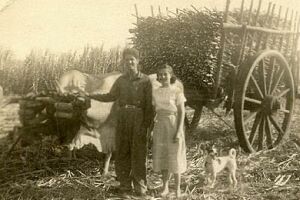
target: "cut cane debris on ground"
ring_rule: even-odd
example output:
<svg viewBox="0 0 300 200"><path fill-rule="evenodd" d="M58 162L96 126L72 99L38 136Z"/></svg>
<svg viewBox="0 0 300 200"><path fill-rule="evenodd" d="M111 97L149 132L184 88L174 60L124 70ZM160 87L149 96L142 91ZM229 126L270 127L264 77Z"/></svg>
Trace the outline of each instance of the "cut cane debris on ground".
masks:
<svg viewBox="0 0 300 200"><path fill-rule="evenodd" d="M300 131L300 127L296 122L300 119L299 99L296 106L290 137L286 142L274 149L251 154L245 154L240 150L234 130L227 126L208 110L204 110L204 115L196 131L186 134L187 145L188 171L183 174L182 189L183 195L182 199L300 199L300 139L294 135ZM57 146L51 138L43 138L42 143L35 141L31 146L23 147L18 146L12 151L10 156L6 157L8 149L12 145L14 137L9 133L14 127L19 125L17 113L19 108L15 103L0 109L1 120L0 125L1 132L0 147L1 151L0 174L0 199L7 199L123 199L114 191L118 183L115 179L114 168L112 163L109 175L102 177L103 156L90 146L85 147L77 152L77 159L68 159L66 148ZM238 187L234 190L229 187L227 172L222 173L218 176L215 188L211 189L204 184L205 177L203 168L205 155L202 149L203 144L209 144L214 142L221 154L227 155L229 149L233 147L238 150L237 162L238 166L237 176L238 180ZM162 184L159 175L152 172L151 167L151 153L149 154L148 177L149 195L156 199L161 199L158 195ZM171 194L165 199L175 199L174 189L171 181ZM232 116L224 119L229 123ZM133 194L130 199L139 199ZM224 112L217 109L218 113Z"/></svg>

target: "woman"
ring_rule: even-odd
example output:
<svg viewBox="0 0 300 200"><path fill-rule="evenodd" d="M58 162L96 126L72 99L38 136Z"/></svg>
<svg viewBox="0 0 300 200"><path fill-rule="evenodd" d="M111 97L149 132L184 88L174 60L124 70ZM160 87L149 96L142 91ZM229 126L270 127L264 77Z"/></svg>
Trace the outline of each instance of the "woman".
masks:
<svg viewBox="0 0 300 200"><path fill-rule="evenodd" d="M174 174L176 187L176 196L181 197L180 183L181 185L181 175L186 169L186 150L184 134L184 122L185 110L184 103L186 99L182 90L174 84L176 80L172 67L166 64L159 68L157 75L157 79L161 84L161 86L153 91L152 101L157 115L153 131L153 168L155 172L162 172L163 188L161 196L166 196L169 192L169 180L172 174Z"/></svg>

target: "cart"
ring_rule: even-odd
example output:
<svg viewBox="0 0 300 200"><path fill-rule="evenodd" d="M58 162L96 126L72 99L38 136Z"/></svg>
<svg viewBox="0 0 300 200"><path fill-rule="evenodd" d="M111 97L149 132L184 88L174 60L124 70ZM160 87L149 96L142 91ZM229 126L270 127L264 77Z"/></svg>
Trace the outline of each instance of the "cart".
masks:
<svg viewBox="0 0 300 200"><path fill-rule="evenodd" d="M227 23L230 1L227 0L226 8L224 14L224 19L221 43L221 47L218 58L219 67L218 69L214 97L216 97L222 74L222 60L225 43L226 35L232 32L240 33L242 38L238 55L233 55L238 58L234 64L234 72L231 84L233 85L232 90L228 97L227 109L233 108L236 133L241 147L247 152L253 152L265 149L270 149L276 146L288 136L291 121L294 107L295 95L298 93L299 59L297 59L297 47L299 35L299 23L296 12L294 17L292 12L290 20L287 19L288 13L288 8L286 11L284 21L284 30L271 29L268 25L269 21L274 20L274 12L275 4L269 3L268 11L262 28L257 25L257 16L252 23L248 21L239 25ZM201 115L202 108L205 104L194 106L195 112L190 126L193 127L198 123ZM257 53L247 57L245 54L246 47L248 54L254 47ZM262 1L260 0L256 14L258 17ZM241 17L240 22L243 21L243 1L241 7ZM280 7L277 20L279 25L280 18L281 7ZM259 37L254 44L253 37ZM250 14L253 6L253 1L251 1ZM276 50L274 43L279 43ZM213 98L213 102L219 100ZM190 95L187 95L188 100Z"/></svg>
<svg viewBox="0 0 300 200"><path fill-rule="evenodd" d="M254 10L254 2L252 0L249 9L245 10L244 0L242 0L238 23L231 23L229 19L229 14L230 0L227 0L225 11L223 13L223 21L221 25L221 42L220 49L217 56L217 69L215 82L213 88L213 94L204 96L204 94L191 88L185 87L185 94L187 98L187 105L195 110L191 123L186 118L186 123L189 129L195 129L197 126L201 117L202 110L204 106L213 109L224 102L224 98L219 96L221 79L224 77L223 72L224 65L223 64L224 50L226 47L227 36L231 34L236 34L239 38L238 45L239 49L232 60L234 61L228 83L232 88L226 92L226 99L225 104L227 111L233 109L236 133L241 147L247 152L253 152L272 148L276 146L285 139L288 135L294 107L295 97L298 93L297 89L299 76L299 55L297 55L297 47L299 36L299 27L298 12L290 11L287 8L283 19L281 16L282 8L281 6L278 13L274 13L276 5L270 2L268 6L268 11L264 16L263 20L259 19L262 2L262 0L259 0L258 7ZM135 5L136 10L137 24L139 19L137 8ZM153 9L151 6L152 16L153 18Z"/></svg>

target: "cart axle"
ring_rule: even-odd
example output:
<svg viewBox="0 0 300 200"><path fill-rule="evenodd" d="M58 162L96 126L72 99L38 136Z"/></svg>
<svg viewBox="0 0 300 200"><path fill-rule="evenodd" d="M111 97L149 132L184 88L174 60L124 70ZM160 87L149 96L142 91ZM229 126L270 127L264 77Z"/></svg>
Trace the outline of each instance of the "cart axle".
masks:
<svg viewBox="0 0 300 200"><path fill-rule="evenodd" d="M265 114L270 115L275 112L282 107L281 106L279 99L276 97L271 95L267 95L263 101L262 104L262 110Z"/></svg>

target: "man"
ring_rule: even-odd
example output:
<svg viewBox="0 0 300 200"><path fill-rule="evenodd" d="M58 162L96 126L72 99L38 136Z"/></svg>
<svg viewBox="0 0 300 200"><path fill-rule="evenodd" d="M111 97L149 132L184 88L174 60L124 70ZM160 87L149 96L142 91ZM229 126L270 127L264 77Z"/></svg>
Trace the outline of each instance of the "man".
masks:
<svg viewBox="0 0 300 200"><path fill-rule="evenodd" d="M152 98L152 88L150 80L147 75L141 73L138 65L139 63L139 54L137 50L132 48L128 48L123 51L123 59L125 67L125 73L117 79L112 88L108 94L100 94L90 95L91 98L101 101L106 102L114 101L118 100L120 107L116 137L116 143L117 147L116 154L115 167L117 178L120 183L120 191L123 193L130 193L132 189L132 184L137 195L142 196L146 196L146 167L147 145L147 129L150 125L153 117Z"/></svg>

